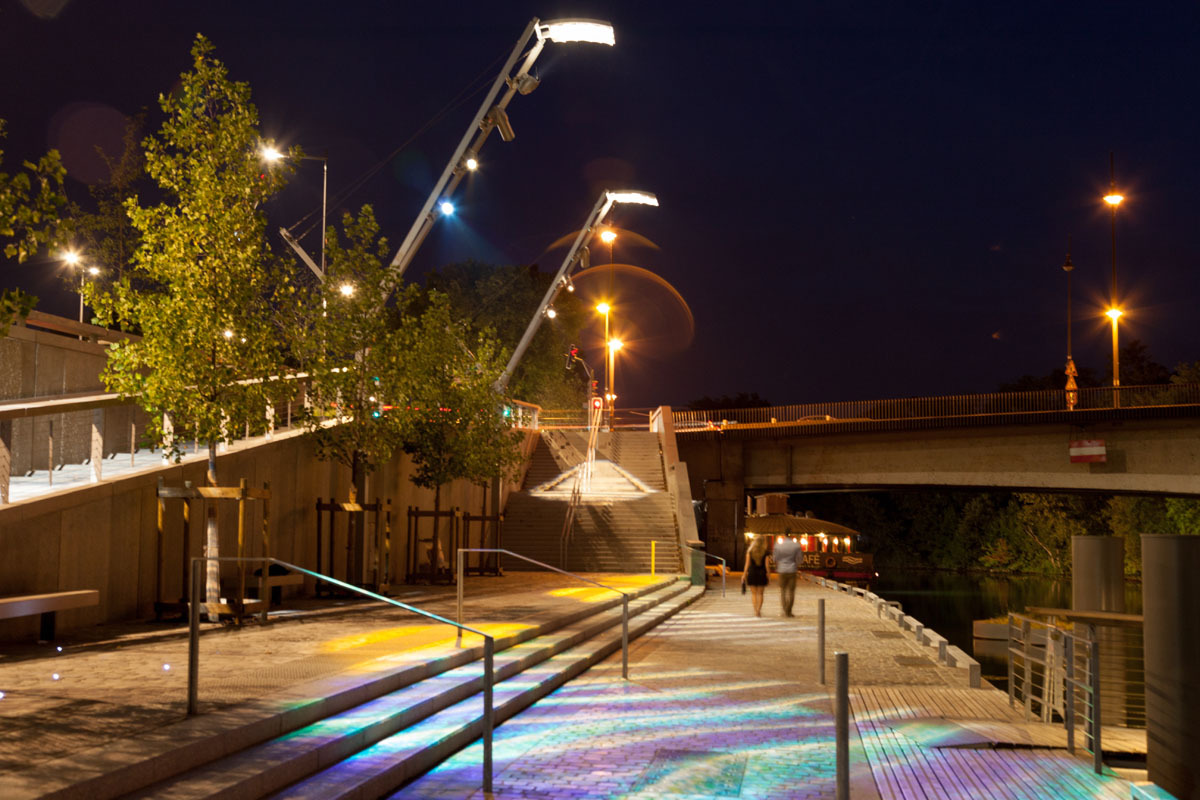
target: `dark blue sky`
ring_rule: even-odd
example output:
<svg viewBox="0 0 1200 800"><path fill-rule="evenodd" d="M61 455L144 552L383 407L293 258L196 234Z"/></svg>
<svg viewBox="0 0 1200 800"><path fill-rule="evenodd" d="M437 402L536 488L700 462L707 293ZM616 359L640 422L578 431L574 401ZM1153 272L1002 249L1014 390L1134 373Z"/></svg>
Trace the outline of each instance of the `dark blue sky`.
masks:
<svg viewBox="0 0 1200 800"><path fill-rule="evenodd" d="M480 101L478 93L429 124L467 85L491 79L531 16L608 18L616 25L617 47L549 45L535 67L543 86L509 106L516 141L488 140L482 169L461 192L460 217L431 234L411 274L459 257L557 267L564 251L544 252L548 244L581 224L605 180L657 192L663 207L624 212L617 222L657 242L659 251L616 246L616 260L650 268L673 284L692 307L696 336L684 350L669 335L631 346L621 366L621 403L633 406L686 402L701 395L756 391L776 403L987 391L1024 373L1045 374L1065 356L1065 279L1061 268L1068 235L1074 237L1076 360L1103 373L1110 341L1100 313L1110 276L1109 217L1098 199L1108 187L1108 153L1115 150L1118 185L1128 197L1118 219L1118 277L1128 313L1122 337L1138 336L1164 364L1200 359L1200 245L1194 232L1200 209L1200 108L1198 104L1200 12L1194 4L1074 3L635 3L627 2L283 3L0 0L0 117L7 118L6 167L55 145L85 154L115 116L150 107L187 66L191 37L205 32L235 78L251 82L266 134L330 156L330 193L336 195L406 142L411 142L341 206L373 202L386 233L398 244ZM629 284L618 307L642 334L673 334L679 323L664 293ZM29 286L44 297L43 309L72 314L74 300L46 277L53 265L42 262L4 268L1 284ZM307 164L271 212L287 225L319 205L320 167Z"/></svg>

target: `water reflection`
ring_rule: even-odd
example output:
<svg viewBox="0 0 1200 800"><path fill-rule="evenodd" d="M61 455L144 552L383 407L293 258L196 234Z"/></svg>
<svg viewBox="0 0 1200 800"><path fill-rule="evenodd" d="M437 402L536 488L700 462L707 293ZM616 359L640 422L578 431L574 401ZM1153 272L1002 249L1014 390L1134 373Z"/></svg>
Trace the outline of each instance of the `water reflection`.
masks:
<svg viewBox="0 0 1200 800"><path fill-rule="evenodd" d="M1015 576L1003 577L942 572L905 570L884 573L871 588L882 597L900 602L905 612L968 653L973 653L981 665L983 677L1001 688L1005 688L1007 668L1002 649L982 647L976 653L972 629L972 621L1004 616L1010 611L1022 613L1030 606L1068 608L1072 605L1070 580L1033 576ZM1141 586L1136 583L1126 583L1126 613L1140 614L1142 609Z"/></svg>

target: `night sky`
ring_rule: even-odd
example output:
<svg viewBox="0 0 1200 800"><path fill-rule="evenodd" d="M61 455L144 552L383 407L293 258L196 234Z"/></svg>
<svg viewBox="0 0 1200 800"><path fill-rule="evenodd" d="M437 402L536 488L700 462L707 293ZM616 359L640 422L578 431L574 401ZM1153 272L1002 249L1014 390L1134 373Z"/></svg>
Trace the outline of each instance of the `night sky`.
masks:
<svg viewBox="0 0 1200 800"><path fill-rule="evenodd" d="M1076 361L1104 374L1111 344L1103 308L1110 278L1109 153L1115 151L1117 186L1128 198L1118 214L1117 251L1124 338L1136 336L1166 365L1199 359L1200 217L1200 12L1194 4L849 2L809 3L523 2L134 2L130 0L0 0L0 116L9 121L4 170L57 146L78 178L98 177L92 144L118 145L123 116L147 107L157 129L157 99L188 66L191 39L202 31L236 79L250 82L266 136L329 156L331 216L370 201L394 246L402 239L483 95L531 16L610 19L616 29L617 47L549 44L534 68L543 85L508 107L516 141L491 136L481 154L482 168L459 189L459 215L436 226L408 275L414 280L435 265L465 258L557 268L566 251L546 248L582 223L604 184L652 190L663 206L622 210L614 222L657 243L657 251L618 239L613 258L651 270L676 288L694 315L694 337L670 293L649 280L618 279L615 320L629 344L619 366L620 406L681 405L701 396L755 391L774 403L986 392L1025 373L1046 374L1066 355L1066 280L1060 265L1073 237ZM73 316L77 300L53 278L55 262L4 263L0 286L20 285L42 296L41 309ZM307 162L271 209L272 231L320 208L320 165ZM607 248L596 244L593 263L607 263Z"/></svg>

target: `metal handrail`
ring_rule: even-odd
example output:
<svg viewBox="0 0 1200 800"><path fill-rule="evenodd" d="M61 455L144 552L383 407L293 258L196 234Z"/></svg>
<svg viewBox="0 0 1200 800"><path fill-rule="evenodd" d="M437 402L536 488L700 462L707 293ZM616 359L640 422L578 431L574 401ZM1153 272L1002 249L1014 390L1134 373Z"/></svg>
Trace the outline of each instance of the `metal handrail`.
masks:
<svg viewBox="0 0 1200 800"><path fill-rule="evenodd" d="M706 557L715 559L721 562L722 568L722 596L724 599L726 592L726 583L727 563L725 559L714 554L701 550L698 548L689 548L689 549L703 553Z"/></svg>
<svg viewBox="0 0 1200 800"><path fill-rule="evenodd" d="M1085 745L1092 753L1094 772L1102 775L1102 727L1099 642L1094 625L1087 625L1088 636L1082 636L1055 625L1010 612L1008 616L1008 645L1007 649L1009 706L1013 706L1016 694L1016 659L1021 658L1021 695L1028 719L1034 701L1039 703L1043 718L1049 721L1052 702L1048 697L1048 684L1060 669L1063 686L1063 724L1067 734L1067 750L1073 754L1076 722L1075 691L1083 692L1087 702L1086 712L1081 716L1086 724L1087 738ZM1033 655L1032 628L1036 625L1047 629L1046 657ZM1038 698L1032 690L1032 667L1035 663L1042 666L1043 681L1042 696ZM1085 679L1076 679L1076 646L1083 651ZM1060 666L1051 655L1051 642L1059 640L1063 642L1063 655ZM1013 636L1017 619L1021 622L1019 639Z"/></svg>
<svg viewBox="0 0 1200 800"><path fill-rule="evenodd" d="M202 588L205 584L204 566L210 561L221 562L276 564L290 570L311 576L372 599L398 607L433 621L454 626L458 631L459 643L464 630L483 638L483 788L485 792L492 792L493 763L492 752L494 721L494 707L493 703L495 638L484 632L388 597L278 559L269 557L212 557L200 556L192 558L189 615L188 699L187 715L192 716L198 714L199 630L200 609L203 604ZM264 582L268 571L265 567L262 571ZM460 557L460 587L461 583L461 561Z"/></svg>
<svg viewBox="0 0 1200 800"><path fill-rule="evenodd" d="M460 629L471 630L461 623L463 612L464 578L464 552L505 554L514 557L564 575L576 578L585 582L616 592L622 596L622 678L628 680L628 640L629 594L616 588L568 571L563 570L506 549L488 548L459 548L457 552L457 618Z"/></svg>
<svg viewBox="0 0 1200 800"><path fill-rule="evenodd" d="M802 424L815 426L861 422L959 417L982 417L1013 414L1067 412L1066 390L1039 390L1032 391L827 402L755 408L702 410L672 410L675 432L732 429L740 427ZM1118 407L1123 410L1151 407L1200 405L1200 383L1108 387L1092 387L1077 389L1078 400L1074 411L1114 409L1114 393L1119 393Z"/></svg>

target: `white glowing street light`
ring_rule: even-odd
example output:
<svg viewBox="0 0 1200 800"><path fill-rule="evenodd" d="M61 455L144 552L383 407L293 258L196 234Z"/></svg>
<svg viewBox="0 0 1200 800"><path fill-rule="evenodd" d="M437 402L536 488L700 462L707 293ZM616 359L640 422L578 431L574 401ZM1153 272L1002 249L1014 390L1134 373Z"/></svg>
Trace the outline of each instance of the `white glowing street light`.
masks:
<svg viewBox="0 0 1200 800"><path fill-rule="evenodd" d="M393 286L397 285L437 218L436 209L444 216L454 211L447 212L440 206L448 202L465 174L478 168L479 151L493 130L498 129L503 140L510 141L516 136L505 110L515 94L528 95L538 87L540 80L529 72L547 42L564 43L592 43L613 46L615 41L612 25L604 21L568 18L542 21L535 17L527 25L463 136L390 264ZM513 72L523 52L524 58L519 67ZM506 86L507 90L500 96L500 90ZM525 50L532 37L532 46Z"/></svg>
<svg viewBox="0 0 1200 800"><path fill-rule="evenodd" d="M616 354L623 346L623 342L615 338L607 341L608 359L608 376L609 386L606 394L608 401L610 416L615 410L615 401L616 397L615 384L615 368Z"/></svg>
<svg viewBox="0 0 1200 800"><path fill-rule="evenodd" d="M503 372L496 382L495 387L498 392L504 392L517 366L530 344L540 325L545 313L561 289L570 287L571 283L569 274L585 256L589 244L598 227L603 225L606 217L616 204L634 204L659 206L656 196L647 192L631 190L606 191L601 194L576 238L554 278Z"/></svg>
<svg viewBox="0 0 1200 800"><path fill-rule="evenodd" d="M69 266L79 274L79 301L78 322L84 323L84 313L85 305L83 292L85 279L85 275L89 275L95 277L99 275L101 271L98 267L94 266L83 269L81 265L82 256L76 250L69 250L62 253L61 260Z"/></svg>
<svg viewBox="0 0 1200 800"><path fill-rule="evenodd" d="M355 291L355 287L351 284L347 282L340 285L339 290L342 296L347 297L351 297Z"/></svg>
<svg viewBox="0 0 1200 800"><path fill-rule="evenodd" d="M325 279L326 259L327 196L328 156L317 156L307 155L292 157L272 146L264 145L259 152L264 160L272 163L288 159L321 161L323 171L321 225L321 256L319 268L312 260L287 228L281 228L279 232L284 241L299 255L301 259L317 276L323 283Z"/></svg>

